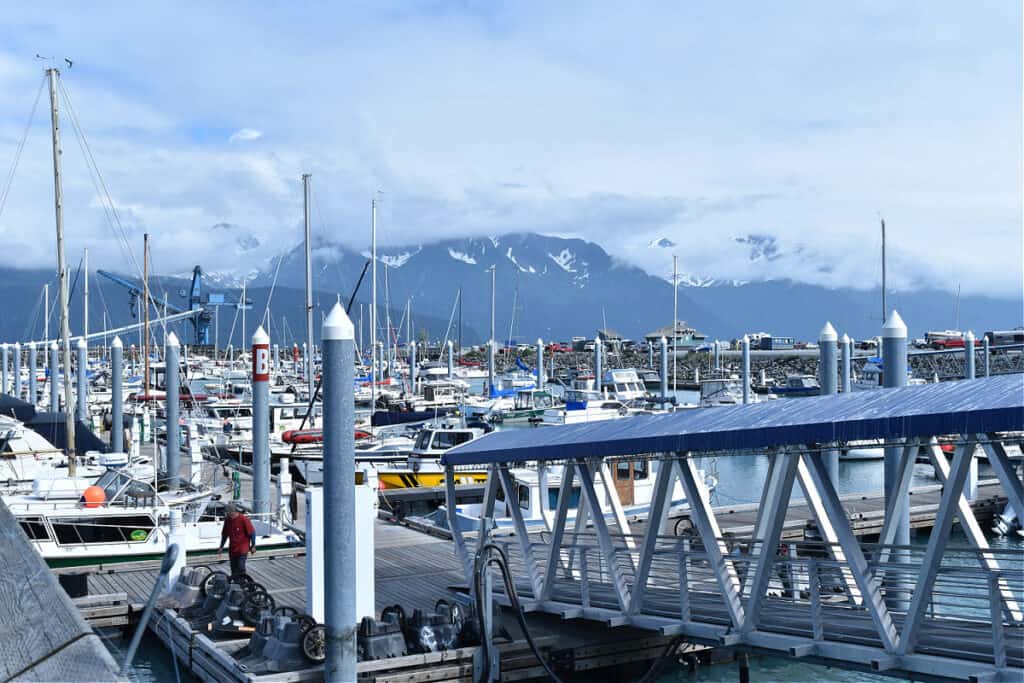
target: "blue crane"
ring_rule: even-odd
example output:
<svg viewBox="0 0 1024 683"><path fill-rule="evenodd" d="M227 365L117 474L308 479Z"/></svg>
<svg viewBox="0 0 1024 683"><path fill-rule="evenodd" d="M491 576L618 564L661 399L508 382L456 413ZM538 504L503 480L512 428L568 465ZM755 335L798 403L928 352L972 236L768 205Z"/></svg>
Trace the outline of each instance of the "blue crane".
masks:
<svg viewBox="0 0 1024 683"><path fill-rule="evenodd" d="M218 306L226 306L251 308L252 302L248 297L244 301L228 297L223 293L216 292L204 294L202 286L202 267L198 265L193 268L191 284L189 291L180 290L179 294L187 298L189 308L182 308L170 303L166 304L165 315L192 312L191 320L194 332L194 343L198 345L210 345L210 325L213 319L212 308ZM145 294L142 286L120 275L99 269L98 274L127 289L130 297L129 301L132 317L138 318L138 301ZM165 305L163 301L157 301L150 292L149 298L152 305L159 309L164 309Z"/></svg>

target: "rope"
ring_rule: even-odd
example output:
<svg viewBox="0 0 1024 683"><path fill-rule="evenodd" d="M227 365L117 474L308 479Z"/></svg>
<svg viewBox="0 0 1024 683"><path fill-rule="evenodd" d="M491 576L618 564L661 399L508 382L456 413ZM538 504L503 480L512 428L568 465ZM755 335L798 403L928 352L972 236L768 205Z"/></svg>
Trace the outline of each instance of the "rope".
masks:
<svg viewBox="0 0 1024 683"><path fill-rule="evenodd" d="M34 118L45 82L45 75L40 83L32 109L16 149L12 164L5 180L3 191L0 194L0 216L2 216L6 203L27 137Z"/></svg>

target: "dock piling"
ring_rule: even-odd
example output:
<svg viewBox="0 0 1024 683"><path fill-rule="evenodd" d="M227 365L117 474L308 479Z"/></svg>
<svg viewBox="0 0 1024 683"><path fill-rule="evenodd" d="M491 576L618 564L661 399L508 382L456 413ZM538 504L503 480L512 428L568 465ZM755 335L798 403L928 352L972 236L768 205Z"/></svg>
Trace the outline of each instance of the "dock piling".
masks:
<svg viewBox="0 0 1024 683"><path fill-rule="evenodd" d="M487 396L493 396L495 391L494 381L495 375L495 341L491 338L487 343L487 361L488 371Z"/></svg>
<svg viewBox="0 0 1024 683"><path fill-rule="evenodd" d="M123 436L124 434L123 421L123 343L117 335L111 343L111 420L110 445L113 452L124 452ZM51 396L57 392L51 387ZM51 371L51 377L55 378L56 374Z"/></svg>
<svg viewBox="0 0 1024 683"><path fill-rule="evenodd" d="M417 358L416 351L417 351L415 341L410 341L408 346L409 360L409 380L410 392L414 397L416 393Z"/></svg>
<svg viewBox="0 0 1024 683"><path fill-rule="evenodd" d="M821 395L831 395L837 393L838 378L837 367L837 333L831 322L827 322L819 334L819 382ZM822 453L828 474L833 486L838 486L839 480L839 453L837 449L831 448Z"/></svg>
<svg viewBox="0 0 1024 683"><path fill-rule="evenodd" d="M721 366L720 363L720 345L718 340L716 339L713 344L713 366L715 370L719 370Z"/></svg>
<svg viewBox="0 0 1024 683"><path fill-rule="evenodd" d="M180 344L176 334L172 331L167 335L165 357L165 383L166 405L165 409L167 480L168 489L173 491L178 489L180 480L180 443L179 420L180 401L179 392L180 388L179 367Z"/></svg>
<svg viewBox="0 0 1024 683"><path fill-rule="evenodd" d="M324 679L326 683L354 682L356 678L356 626L355 489L353 366L354 362L354 327L340 304L335 304L323 325L323 350L324 498L324 554L326 653L324 665Z"/></svg>
<svg viewBox="0 0 1024 683"><path fill-rule="evenodd" d="M973 331L968 330L965 335L964 341L965 367L964 379L976 379L975 344L975 336Z"/></svg>
<svg viewBox="0 0 1024 683"><path fill-rule="evenodd" d="M599 336L594 339L594 389L600 393L602 390L602 376L603 372L602 361L602 343Z"/></svg>
<svg viewBox="0 0 1024 683"><path fill-rule="evenodd" d="M77 362L76 385L77 390L75 415L77 420L83 423L87 423L88 417L88 390L87 363L88 349L86 340L82 336L77 343Z"/></svg>
<svg viewBox="0 0 1024 683"><path fill-rule="evenodd" d="M60 412L60 393L58 383L58 379L60 375L59 350L58 342L54 341L49 345L50 359L49 363L50 369L50 412Z"/></svg>
<svg viewBox="0 0 1024 683"><path fill-rule="evenodd" d="M538 338L536 342L536 361L537 381L536 383L538 391L544 389L544 347L542 339Z"/></svg>
<svg viewBox="0 0 1024 683"><path fill-rule="evenodd" d="M849 393L851 389L852 346L852 342L849 336L844 333L841 342L841 368L841 384L840 388L843 393Z"/></svg>
<svg viewBox="0 0 1024 683"><path fill-rule="evenodd" d="M253 510L263 521L267 521L271 511L269 490L270 484L269 419L269 371L270 355L269 336L260 325L252 336L252 384L253 406L252 415L253 465Z"/></svg>
<svg viewBox="0 0 1024 683"><path fill-rule="evenodd" d="M748 335L744 335L741 341L742 363L742 401L745 406L750 403L751 378L750 375L750 343Z"/></svg>
<svg viewBox="0 0 1024 683"><path fill-rule="evenodd" d="M35 342L29 342L28 347L28 380L29 402L34 408L38 404L37 381L37 350Z"/></svg>
<svg viewBox="0 0 1024 683"><path fill-rule="evenodd" d="M883 387L888 388L905 387L907 378L907 327L897 311L893 310L883 328L882 343L881 348L883 356ZM889 500L896 494L900 476L901 445L897 444L885 447L884 464L884 493L886 498L887 509L893 509L895 532L893 543L899 546L910 546L910 534L909 497L903 496L890 507ZM910 588L905 579L895 579L887 592L887 602L891 609L906 610L909 603ZM905 549L895 549L893 553L894 560L903 563L909 563L909 552Z"/></svg>
<svg viewBox="0 0 1024 683"><path fill-rule="evenodd" d="M447 345L447 373L449 380L454 379L454 352L453 350L454 346L452 340L448 340Z"/></svg>
<svg viewBox="0 0 1024 683"><path fill-rule="evenodd" d="M14 396L21 400L22 396L21 363L21 346L20 342L16 342L13 346L14 355L13 362L13 372L14 376L13 380L14 390Z"/></svg>
<svg viewBox="0 0 1024 683"><path fill-rule="evenodd" d="M666 337L662 336L660 340L660 348L661 360L660 373L660 394L663 399L668 397L668 343Z"/></svg>

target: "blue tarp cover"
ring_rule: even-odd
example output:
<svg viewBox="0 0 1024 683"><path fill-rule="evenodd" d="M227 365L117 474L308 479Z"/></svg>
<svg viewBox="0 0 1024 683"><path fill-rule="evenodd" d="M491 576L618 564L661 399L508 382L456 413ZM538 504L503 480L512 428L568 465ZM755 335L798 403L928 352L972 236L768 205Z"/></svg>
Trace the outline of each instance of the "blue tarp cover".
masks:
<svg viewBox="0 0 1024 683"><path fill-rule="evenodd" d="M865 439L897 439L916 436L1024 430L1024 374L1014 374L988 378L796 399L782 399L752 405L688 410L665 414L561 426L495 432L447 451L441 462L454 465L537 460L560 460L681 451L740 451L787 445L828 443Z"/></svg>

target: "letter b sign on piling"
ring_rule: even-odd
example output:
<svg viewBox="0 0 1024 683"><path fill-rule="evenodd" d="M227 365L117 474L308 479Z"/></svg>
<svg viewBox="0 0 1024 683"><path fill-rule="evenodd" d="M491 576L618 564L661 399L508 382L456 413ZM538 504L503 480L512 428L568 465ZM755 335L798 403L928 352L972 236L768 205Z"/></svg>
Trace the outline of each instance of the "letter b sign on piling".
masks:
<svg viewBox="0 0 1024 683"><path fill-rule="evenodd" d="M257 344L253 346L253 366L252 373L254 382L269 381L270 363L270 353L268 344Z"/></svg>

